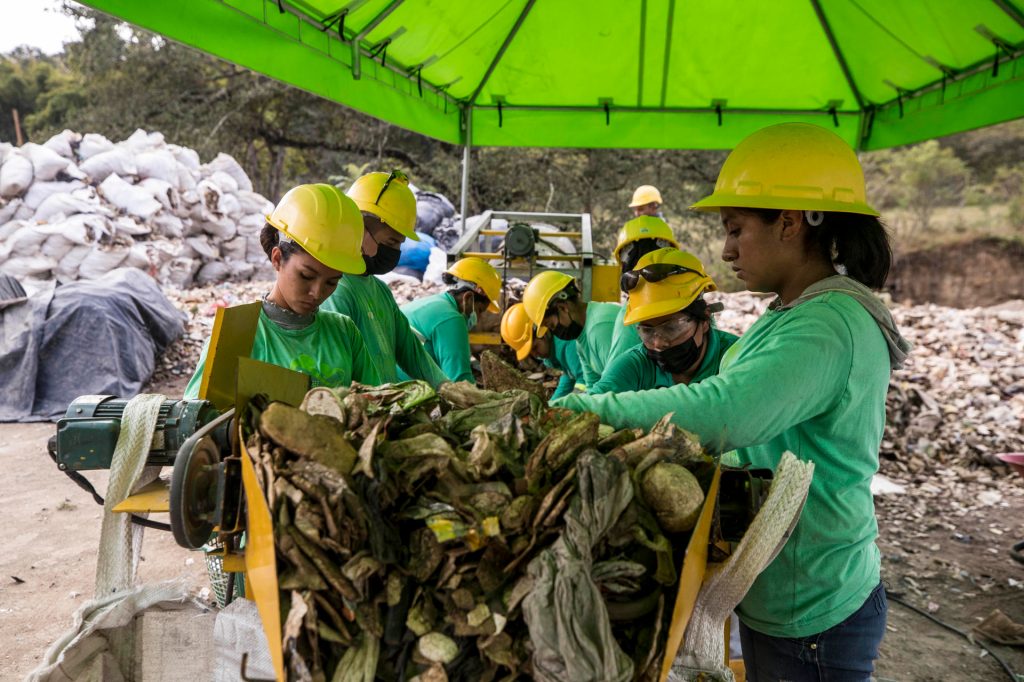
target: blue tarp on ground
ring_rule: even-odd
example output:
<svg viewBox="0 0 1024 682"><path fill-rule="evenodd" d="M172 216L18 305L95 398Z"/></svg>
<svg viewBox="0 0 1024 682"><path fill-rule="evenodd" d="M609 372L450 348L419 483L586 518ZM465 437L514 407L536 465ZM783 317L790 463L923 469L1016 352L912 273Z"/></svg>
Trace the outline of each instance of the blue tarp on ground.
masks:
<svg viewBox="0 0 1024 682"><path fill-rule="evenodd" d="M56 287L49 284L34 292L27 302L0 309L0 422L49 420L63 415L68 404L80 395L103 394L132 397L140 391L153 372L156 359L184 330L185 315L174 307L151 277L136 269L123 267L95 280L75 282Z"/></svg>

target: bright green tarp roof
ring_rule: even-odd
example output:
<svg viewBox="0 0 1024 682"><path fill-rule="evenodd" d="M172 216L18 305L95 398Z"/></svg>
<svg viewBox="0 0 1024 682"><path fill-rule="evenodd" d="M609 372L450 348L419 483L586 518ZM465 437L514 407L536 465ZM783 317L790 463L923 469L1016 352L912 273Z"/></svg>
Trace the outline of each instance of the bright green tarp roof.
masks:
<svg viewBox="0 0 1024 682"><path fill-rule="evenodd" d="M755 129L781 121L808 121L831 127L859 150L888 147L984 126L1024 116L1024 0L366 0L88 0L86 4L142 27L411 130L451 143L467 143L467 126L473 146L613 147L618 148L729 148Z"/></svg>

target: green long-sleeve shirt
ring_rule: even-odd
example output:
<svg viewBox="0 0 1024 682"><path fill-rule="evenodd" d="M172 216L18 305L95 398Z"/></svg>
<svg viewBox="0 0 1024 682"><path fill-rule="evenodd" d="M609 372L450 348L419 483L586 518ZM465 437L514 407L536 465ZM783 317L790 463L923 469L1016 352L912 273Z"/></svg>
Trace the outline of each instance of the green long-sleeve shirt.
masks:
<svg viewBox="0 0 1024 682"><path fill-rule="evenodd" d="M360 334L353 321L344 315L323 311L317 312L312 323L301 329L287 329L276 324L261 310L257 325L251 358L305 373L311 377L311 386L347 386L353 381L369 385L378 385L380 381L377 369L367 352ZM184 398L198 398L209 345L208 339L202 351L198 365L184 392Z"/></svg>
<svg viewBox="0 0 1024 682"><path fill-rule="evenodd" d="M553 357L548 358L543 361L546 366L561 370L562 374L551 398L553 400L572 393L578 381L582 380L582 371L575 342L562 340L552 335L553 347Z"/></svg>
<svg viewBox="0 0 1024 682"><path fill-rule="evenodd" d="M466 318L459 312L455 299L450 293L444 292L408 302L400 307L401 312L406 316L412 328L422 336L425 350L452 382L463 381L476 382L471 367L471 355Z"/></svg>
<svg viewBox="0 0 1024 682"><path fill-rule="evenodd" d="M321 310L330 310L344 314L353 320L361 333L368 352L378 371L381 383L390 383L398 381L398 367L402 368L408 376L426 381L435 387L447 380L443 372L429 356L420 341L412 331L407 319L401 312L389 288L384 282L373 276L355 276L345 275L339 282L337 289L321 306Z"/></svg>
<svg viewBox="0 0 1024 682"><path fill-rule="evenodd" d="M815 463L815 473L803 513L786 546L757 579L738 609L741 619L755 630L777 637L804 637L835 626L857 610L879 582L879 551L874 541L878 533L869 483L878 465L878 450L885 421L885 399L890 373L890 358L882 322L850 295L830 291L790 308L770 309L725 354L719 374L694 385L678 385L654 391L567 396L556 402L562 407L592 411L614 427L651 427L664 413L673 412L672 422L697 434L708 449L721 452L735 448L741 463L774 469L785 450Z"/></svg>
<svg viewBox="0 0 1024 682"><path fill-rule="evenodd" d="M583 374L584 383L589 387L598 381L611 358L612 342L615 331L616 318L621 308L618 304L602 302L588 302L586 320L582 333L576 340L577 351Z"/></svg>
<svg viewBox="0 0 1024 682"><path fill-rule="evenodd" d="M647 356L644 345L639 343L613 359L605 369L600 380L592 387L588 386L587 394L616 393L646 390L671 386L675 383L671 374L661 368ZM712 327L707 336L707 349L699 367L689 384L694 384L718 373L722 357L738 338L734 335Z"/></svg>
<svg viewBox="0 0 1024 682"><path fill-rule="evenodd" d="M641 342L636 325L625 325L624 320L627 310L626 305L618 305L618 311L615 319L609 353L608 364Z"/></svg>

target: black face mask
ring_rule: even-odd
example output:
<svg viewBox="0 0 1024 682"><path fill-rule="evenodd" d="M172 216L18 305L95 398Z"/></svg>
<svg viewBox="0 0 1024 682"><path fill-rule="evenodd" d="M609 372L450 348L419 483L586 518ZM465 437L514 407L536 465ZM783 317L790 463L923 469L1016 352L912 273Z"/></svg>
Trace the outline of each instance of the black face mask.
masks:
<svg viewBox="0 0 1024 682"><path fill-rule="evenodd" d="M697 345L693 337L687 340L669 348L659 351L645 347L646 354L659 368L671 374L681 373L687 370L697 361L701 353L701 347Z"/></svg>
<svg viewBox="0 0 1024 682"><path fill-rule="evenodd" d="M583 325L574 320L570 320L570 323L566 325L558 325L551 328L553 334L560 339L565 340L576 340L582 333L583 329Z"/></svg>
<svg viewBox="0 0 1024 682"><path fill-rule="evenodd" d="M373 256L363 254L363 258L366 265L366 275L373 275L385 274L391 271L397 266L401 256L401 249L391 247L382 244L378 244L377 253Z"/></svg>

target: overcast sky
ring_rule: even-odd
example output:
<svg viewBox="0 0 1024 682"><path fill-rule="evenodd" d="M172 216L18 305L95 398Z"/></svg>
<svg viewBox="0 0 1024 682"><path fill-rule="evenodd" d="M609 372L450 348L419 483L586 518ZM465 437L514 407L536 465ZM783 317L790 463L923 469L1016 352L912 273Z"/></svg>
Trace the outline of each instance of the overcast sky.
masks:
<svg viewBox="0 0 1024 682"><path fill-rule="evenodd" d="M20 45L27 45L39 48L50 55L62 51L63 43L77 38L78 34L73 20L60 11L60 0L0 0L0 53L5 53ZM169 0L142 0L146 1L171 1Z"/></svg>

